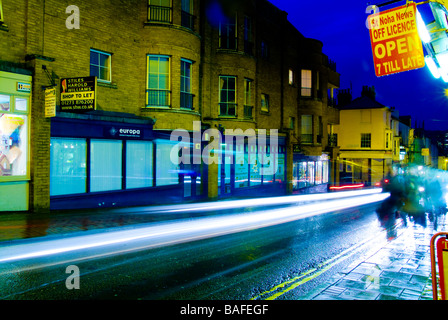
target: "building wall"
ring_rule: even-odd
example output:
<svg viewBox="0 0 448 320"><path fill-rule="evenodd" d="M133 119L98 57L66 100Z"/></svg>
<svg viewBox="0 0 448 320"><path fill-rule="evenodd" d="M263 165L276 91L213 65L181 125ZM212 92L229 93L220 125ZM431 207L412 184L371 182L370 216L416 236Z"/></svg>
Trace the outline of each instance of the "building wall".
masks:
<svg viewBox="0 0 448 320"><path fill-rule="evenodd" d="M328 119L326 90L339 86L339 75L325 64L321 42L304 38L287 20L287 14L264 0L222 2L222 14L237 13L237 28L238 47L233 50L219 48L219 18L209 14L213 1L193 0L194 28L182 27L181 0L172 0L171 21L161 23L148 18L148 1L136 0L112 0L106 4L96 1L80 0L76 2L80 15L80 29L70 29L65 26L71 14L65 11L72 3L67 0L3 1L4 22L0 29L0 70L33 74L32 82L30 124L30 144L29 209L36 211L46 211L50 206L50 151L52 120L44 115L44 88L55 86L57 98L57 111L60 116L59 98L61 78L85 77L90 75L90 50L97 50L111 55L111 83L97 82L97 111L113 112L133 115L155 120L154 131L170 133L174 129L193 130L193 121L202 121L203 128L230 129L277 129L283 144L281 152L286 152L286 180L290 184L293 177L293 145L300 143L300 116L309 112L313 113L313 144L301 147L301 156L322 156L327 146L327 126L335 122L334 114ZM148 77L148 55L167 55L170 60L170 86L171 98L169 107L147 107L146 92ZM220 90L219 78L223 75L235 76L237 80L237 113L235 117L224 117L219 114ZM192 61L192 91L194 108L190 110L180 108L180 59ZM216 176L221 174L216 167L206 168L201 169L204 183L209 182L204 194L214 199L218 195ZM313 99L300 99L301 71L304 67L313 70ZM245 17L250 17L252 24L251 41L253 46L251 54L245 51ZM245 79L253 80L251 113L245 106L244 87ZM269 95L269 111L261 110L261 94ZM268 56L261 56L262 43L268 44ZM289 84L289 69L294 71L294 84ZM279 190L291 193L291 185ZM319 118L322 122L323 132L319 131Z"/></svg>

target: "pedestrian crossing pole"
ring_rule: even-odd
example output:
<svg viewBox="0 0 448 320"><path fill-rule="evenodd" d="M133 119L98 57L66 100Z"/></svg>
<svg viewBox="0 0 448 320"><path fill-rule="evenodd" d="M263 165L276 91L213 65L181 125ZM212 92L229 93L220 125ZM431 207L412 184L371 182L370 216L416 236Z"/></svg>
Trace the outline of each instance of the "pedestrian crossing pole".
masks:
<svg viewBox="0 0 448 320"><path fill-rule="evenodd" d="M447 300L448 296L448 291L447 293L448 285L448 233L444 232L440 232L433 235L431 239L430 249L431 253L431 270L432 280L433 296L433 300L439 300L439 296L438 292L440 286L441 300ZM439 281L437 281L437 265L438 269Z"/></svg>

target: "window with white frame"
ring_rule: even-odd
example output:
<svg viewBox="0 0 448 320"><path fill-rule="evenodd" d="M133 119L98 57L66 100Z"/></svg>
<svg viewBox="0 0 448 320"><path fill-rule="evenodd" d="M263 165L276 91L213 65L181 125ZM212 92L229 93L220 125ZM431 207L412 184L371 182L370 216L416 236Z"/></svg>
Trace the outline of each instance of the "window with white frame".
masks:
<svg viewBox="0 0 448 320"><path fill-rule="evenodd" d="M236 116L236 76L220 76L219 78L220 102L219 100L220 110L220 116Z"/></svg>
<svg viewBox="0 0 448 320"><path fill-rule="evenodd" d="M170 107L170 59L168 56L154 55L148 55L147 61L148 69L148 78L146 92L146 105L149 107Z"/></svg>
<svg viewBox="0 0 448 320"><path fill-rule="evenodd" d="M111 83L111 55L112 54L92 49L90 51L90 76L96 76L99 82L106 82Z"/></svg>
<svg viewBox="0 0 448 320"><path fill-rule="evenodd" d="M302 70L301 79L301 96L306 97L311 97L312 93L312 74L311 70Z"/></svg>

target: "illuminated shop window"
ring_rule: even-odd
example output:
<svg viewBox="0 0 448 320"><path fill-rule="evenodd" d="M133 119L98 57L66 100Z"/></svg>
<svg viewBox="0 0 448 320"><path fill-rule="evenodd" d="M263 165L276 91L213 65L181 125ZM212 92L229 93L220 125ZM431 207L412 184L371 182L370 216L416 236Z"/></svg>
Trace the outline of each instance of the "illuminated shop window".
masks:
<svg viewBox="0 0 448 320"><path fill-rule="evenodd" d="M90 146L91 157L90 162L90 192L116 190L122 189L122 141L114 140L96 140L92 139Z"/></svg>
<svg viewBox="0 0 448 320"><path fill-rule="evenodd" d="M28 117L27 113L29 100L24 97L2 94L0 94L0 177L26 177L28 174L27 164L28 154Z"/></svg>
<svg viewBox="0 0 448 320"><path fill-rule="evenodd" d="M87 170L86 162L87 156L87 144L86 139L66 138L52 138L50 146L50 196L58 195L84 193L86 192Z"/></svg>
<svg viewBox="0 0 448 320"><path fill-rule="evenodd" d="M129 189L134 188L153 187L153 143L149 141L127 141L126 146L126 188Z"/></svg>
<svg viewBox="0 0 448 320"><path fill-rule="evenodd" d="M179 165L171 161L171 151L177 143L175 142L164 140L155 140L156 154L156 182L157 186L172 185L179 184L179 175L180 171Z"/></svg>

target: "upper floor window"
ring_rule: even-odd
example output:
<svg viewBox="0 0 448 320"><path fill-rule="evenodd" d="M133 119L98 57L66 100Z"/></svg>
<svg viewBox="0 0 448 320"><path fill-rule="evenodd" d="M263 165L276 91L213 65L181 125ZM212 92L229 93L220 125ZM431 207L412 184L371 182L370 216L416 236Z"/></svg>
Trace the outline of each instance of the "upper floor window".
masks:
<svg viewBox="0 0 448 320"><path fill-rule="evenodd" d="M219 78L220 102L219 100L220 110L220 116L236 116L236 77L232 76L220 76Z"/></svg>
<svg viewBox="0 0 448 320"><path fill-rule="evenodd" d="M301 118L301 139L302 143L306 143L309 144L313 142L313 116L311 115L302 115Z"/></svg>
<svg viewBox="0 0 448 320"><path fill-rule="evenodd" d="M288 77L288 81L289 85L292 85L290 86L294 85L295 81L294 71L291 69L289 69Z"/></svg>
<svg viewBox="0 0 448 320"><path fill-rule="evenodd" d="M245 16L244 21L244 52L249 55L253 55L253 31L252 20L249 16Z"/></svg>
<svg viewBox="0 0 448 320"><path fill-rule="evenodd" d="M4 21L4 19L2 5L2 1L0 0L0 26Z"/></svg>
<svg viewBox="0 0 448 320"><path fill-rule="evenodd" d="M237 35L236 18L236 14L235 16L226 18L221 21L219 27L219 47L222 49L229 49L236 50L237 48Z"/></svg>
<svg viewBox="0 0 448 320"><path fill-rule="evenodd" d="M301 96L307 97L311 97L312 93L312 74L311 70L302 70L301 85Z"/></svg>
<svg viewBox="0 0 448 320"><path fill-rule="evenodd" d="M148 55L148 59L147 63L148 67L148 78L146 92L146 102L147 106L158 107L170 107L170 59L168 56L154 55Z"/></svg>
<svg viewBox="0 0 448 320"><path fill-rule="evenodd" d="M149 0L148 9L148 19L149 21L160 22L165 22L170 23L171 21L171 13L172 9L171 4L171 0Z"/></svg>
<svg viewBox="0 0 448 320"><path fill-rule="evenodd" d="M98 81L103 82L111 82L111 54L91 49L90 52L90 76L97 76Z"/></svg>
<svg viewBox="0 0 448 320"><path fill-rule="evenodd" d="M269 57L269 48L267 42L264 40L262 40L261 43L261 57L265 59L268 59Z"/></svg>
<svg viewBox="0 0 448 320"><path fill-rule="evenodd" d="M252 99L253 92L252 94L253 88L253 80L249 79L245 79L244 82L245 87L244 88L245 92L244 97L244 117L247 119L252 119L253 117L252 112L253 114L253 97Z"/></svg>
<svg viewBox="0 0 448 320"><path fill-rule="evenodd" d="M269 112L269 95L262 93L261 96L261 111L264 112Z"/></svg>
<svg viewBox="0 0 448 320"><path fill-rule="evenodd" d="M361 148L371 148L371 133L361 133Z"/></svg>
<svg viewBox="0 0 448 320"><path fill-rule="evenodd" d="M194 30L194 26L193 5L193 0L182 0L181 7L181 25L192 30Z"/></svg>
<svg viewBox="0 0 448 320"><path fill-rule="evenodd" d="M181 87L180 91L181 97L181 102L180 107L183 108L189 109L193 109L193 97L191 85L192 62L188 60L184 59L181 59Z"/></svg>

